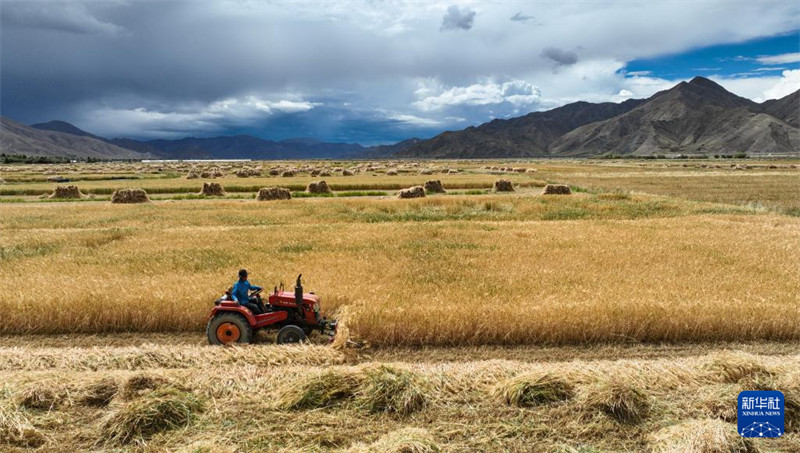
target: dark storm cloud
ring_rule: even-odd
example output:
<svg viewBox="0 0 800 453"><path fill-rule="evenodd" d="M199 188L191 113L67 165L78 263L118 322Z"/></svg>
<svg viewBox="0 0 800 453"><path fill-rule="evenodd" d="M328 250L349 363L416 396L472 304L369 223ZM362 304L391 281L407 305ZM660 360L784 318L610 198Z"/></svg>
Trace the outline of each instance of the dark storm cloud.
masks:
<svg viewBox="0 0 800 453"><path fill-rule="evenodd" d="M555 62L560 65L572 65L578 62L578 57L575 52L563 50L555 47L545 47L540 55L551 60Z"/></svg>
<svg viewBox="0 0 800 453"><path fill-rule="evenodd" d="M511 21L522 22L526 22L535 19L535 17L534 16L526 15L521 12L517 12L515 15L510 18Z"/></svg>
<svg viewBox="0 0 800 453"><path fill-rule="evenodd" d="M247 130L262 137L310 135L322 139L380 141L380 136L403 138L438 129L457 129L498 116L523 114L539 107L539 95L504 90L505 84L540 88L541 102L553 107L593 93L618 93L623 87L642 97L649 94L624 84L624 61L695 48L723 40L735 42L796 29L798 9L788 4L752 2L735 9L707 7L709 2L688 2L679 8L670 2L651 2L644 8L623 0L604 3L559 4L537 11L536 20L520 11L519 2L482 3L480 27L474 27L477 11L450 3L326 1L322 2L90 0L80 1L0 0L0 113L28 124L62 118L98 134L152 138L164 131L177 135L223 135L230 131ZM535 42L558 43L558 47L523 59ZM510 17L514 24L536 24L541 26L509 26ZM574 52L559 49L580 49L580 62ZM682 23L680 33L675 33L674 23Z"/></svg>
<svg viewBox="0 0 800 453"><path fill-rule="evenodd" d="M3 3L2 14L3 27L18 27L60 31L69 33L84 34L116 34L122 31L121 27L109 22L101 20L88 11L84 5L77 3L58 2L18 1L11 1Z"/></svg>
<svg viewBox="0 0 800 453"><path fill-rule="evenodd" d="M458 6L454 5L448 8L447 12L443 18L440 30L442 31L462 29L465 30L469 30L472 28L476 12L466 7L462 10Z"/></svg>

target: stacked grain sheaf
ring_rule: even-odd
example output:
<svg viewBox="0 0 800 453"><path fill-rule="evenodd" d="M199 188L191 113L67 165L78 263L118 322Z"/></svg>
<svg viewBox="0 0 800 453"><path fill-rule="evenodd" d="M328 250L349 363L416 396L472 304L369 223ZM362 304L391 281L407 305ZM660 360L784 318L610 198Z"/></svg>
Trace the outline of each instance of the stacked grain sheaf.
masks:
<svg viewBox="0 0 800 453"><path fill-rule="evenodd" d="M199 194L206 196L224 196L225 192L223 188L220 183L210 182L212 183L204 183L202 188Z"/></svg>
<svg viewBox="0 0 800 453"><path fill-rule="evenodd" d="M435 193L445 193L446 191L443 186L441 180L430 180L425 183L424 188L426 192Z"/></svg>
<svg viewBox="0 0 800 453"><path fill-rule="evenodd" d="M554 184L547 184L543 190L542 194L545 195L551 194L558 195L568 195L572 193L570 188L568 185Z"/></svg>
<svg viewBox="0 0 800 453"><path fill-rule="evenodd" d="M495 180L494 187L495 191L500 192L510 192L514 191L514 189L511 181L509 180L505 180L501 179L496 181Z"/></svg>
<svg viewBox="0 0 800 453"><path fill-rule="evenodd" d="M118 189L114 191L111 198L111 202L117 204L140 203L150 202L147 192L140 188L126 188L124 189Z"/></svg>
<svg viewBox="0 0 800 453"><path fill-rule="evenodd" d="M53 193L47 198L54 199L63 199L82 198L86 196L81 192L77 186L73 185L69 185L67 186L57 186Z"/></svg>
<svg viewBox="0 0 800 453"><path fill-rule="evenodd" d="M324 180L309 183L306 189L306 193L312 193L316 194L323 193L332 193L332 190Z"/></svg>
<svg viewBox="0 0 800 453"><path fill-rule="evenodd" d="M402 199L417 198L425 197L425 189L421 186L415 186L407 189L403 189L398 192L397 197Z"/></svg>
<svg viewBox="0 0 800 453"><path fill-rule="evenodd" d="M278 187L270 187L266 188L261 188L258 192L256 196L256 200L260 201L281 200L287 200L291 199L291 193L289 189Z"/></svg>

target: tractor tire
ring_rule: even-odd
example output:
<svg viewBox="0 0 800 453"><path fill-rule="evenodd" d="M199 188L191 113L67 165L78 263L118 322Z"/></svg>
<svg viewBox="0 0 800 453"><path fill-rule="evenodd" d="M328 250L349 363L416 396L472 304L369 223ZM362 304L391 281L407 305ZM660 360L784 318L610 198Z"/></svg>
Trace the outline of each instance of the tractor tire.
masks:
<svg viewBox="0 0 800 453"><path fill-rule="evenodd" d="M281 329L278 333L277 338L277 343L280 344L297 343L302 342L306 340L306 335L301 328L295 325L287 325Z"/></svg>
<svg viewBox="0 0 800 453"><path fill-rule="evenodd" d="M227 345L237 343L250 343L253 338L253 330L245 318L239 314L233 313L224 313L214 317L208 324L206 331L207 337L210 343L214 345Z"/></svg>

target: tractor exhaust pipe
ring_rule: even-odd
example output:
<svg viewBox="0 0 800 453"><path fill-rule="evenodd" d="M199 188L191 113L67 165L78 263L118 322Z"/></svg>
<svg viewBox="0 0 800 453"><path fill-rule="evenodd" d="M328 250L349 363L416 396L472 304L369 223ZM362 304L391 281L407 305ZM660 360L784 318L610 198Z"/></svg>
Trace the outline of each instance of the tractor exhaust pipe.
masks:
<svg viewBox="0 0 800 453"><path fill-rule="evenodd" d="M303 300L303 288L301 282L302 273L297 278L296 282L295 291L295 298L297 306L302 306Z"/></svg>

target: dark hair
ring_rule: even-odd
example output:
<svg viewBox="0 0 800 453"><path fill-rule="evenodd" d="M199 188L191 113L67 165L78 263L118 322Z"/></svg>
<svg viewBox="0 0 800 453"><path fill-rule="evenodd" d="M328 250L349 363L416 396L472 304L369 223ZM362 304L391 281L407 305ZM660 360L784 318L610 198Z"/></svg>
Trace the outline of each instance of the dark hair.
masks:
<svg viewBox="0 0 800 453"><path fill-rule="evenodd" d="M249 274L248 273L246 269L241 269L238 274L241 279L241 277L245 277Z"/></svg>

